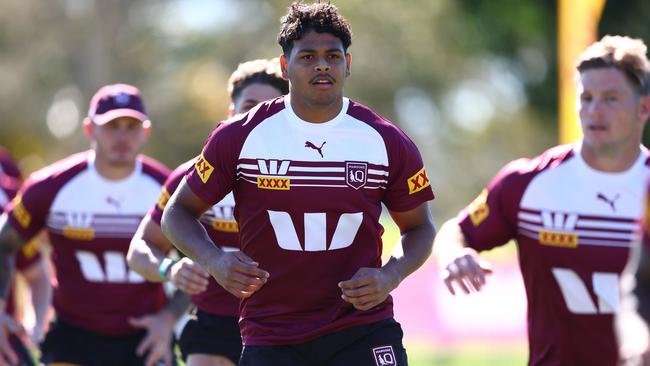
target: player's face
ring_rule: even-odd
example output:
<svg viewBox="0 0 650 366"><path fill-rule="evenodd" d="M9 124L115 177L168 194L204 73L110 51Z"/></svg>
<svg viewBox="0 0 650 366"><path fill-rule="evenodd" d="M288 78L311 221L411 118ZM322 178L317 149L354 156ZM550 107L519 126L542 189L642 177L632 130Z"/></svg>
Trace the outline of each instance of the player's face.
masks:
<svg viewBox="0 0 650 366"><path fill-rule="evenodd" d="M254 83L245 87L241 92L237 98L233 101L234 113L235 114L245 113L258 104L265 101L276 98L282 95L280 91L271 85L263 83Z"/></svg>
<svg viewBox="0 0 650 366"><path fill-rule="evenodd" d="M128 166L134 164L136 158L146 141L148 133L148 121L144 123L135 118L127 117L119 117L103 125L92 125L92 133L93 145L97 159L101 159L111 166Z"/></svg>
<svg viewBox="0 0 650 366"><path fill-rule="evenodd" d="M350 73L350 55L345 53L341 39L329 33L318 33L314 31L309 31L300 39L295 41L290 54L282 57L281 62L283 73L290 81L292 98L299 98L313 107L328 106L334 103L339 103L343 95L343 88L345 79Z"/></svg>
<svg viewBox="0 0 650 366"><path fill-rule="evenodd" d="M584 136L583 143L597 152L603 152L621 149L629 148L640 143L643 127L648 115L648 109L646 104L647 98L640 97L626 78L623 72L613 67L590 69L581 73L578 84L578 109Z"/></svg>

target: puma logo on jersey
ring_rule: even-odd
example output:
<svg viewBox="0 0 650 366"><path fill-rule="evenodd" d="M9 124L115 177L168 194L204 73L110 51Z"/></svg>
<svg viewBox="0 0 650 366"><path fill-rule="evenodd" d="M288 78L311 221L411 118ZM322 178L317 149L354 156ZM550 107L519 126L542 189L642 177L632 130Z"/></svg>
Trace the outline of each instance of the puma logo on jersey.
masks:
<svg viewBox="0 0 650 366"><path fill-rule="evenodd" d="M616 212L615 202L619 199L620 195L621 194L616 194L616 196L612 199L610 199L603 194L602 193L598 193L596 198L603 201L608 204L611 208L613 212Z"/></svg>
<svg viewBox="0 0 650 366"><path fill-rule="evenodd" d="M115 209L119 211L121 208L121 201L117 199L110 196L107 196L105 200L106 202L107 203L112 206L116 208Z"/></svg>
<svg viewBox="0 0 650 366"><path fill-rule="evenodd" d="M306 141L304 147L307 147L316 150L320 155L323 159L324 156L322 152L322 149L326 142L326 141L323 142L320 147L317 147L316 145L309 141Z"/></svg>

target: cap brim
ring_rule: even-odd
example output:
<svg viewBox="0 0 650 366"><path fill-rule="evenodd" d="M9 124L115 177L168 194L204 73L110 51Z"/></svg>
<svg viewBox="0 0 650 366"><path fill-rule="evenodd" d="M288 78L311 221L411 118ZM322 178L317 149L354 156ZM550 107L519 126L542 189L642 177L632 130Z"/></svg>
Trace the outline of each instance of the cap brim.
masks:
<svg viewBox="0 0 650 366"><path fill-rule="evenodd" d="M149 120L148 116L138 111L132 109L128 109L117 109L111 110L103 114L99 115L92 116L91 119L95 124L99 125L103 125L111 121L121 117L129 117L134 118L142 122Z"/></svg>

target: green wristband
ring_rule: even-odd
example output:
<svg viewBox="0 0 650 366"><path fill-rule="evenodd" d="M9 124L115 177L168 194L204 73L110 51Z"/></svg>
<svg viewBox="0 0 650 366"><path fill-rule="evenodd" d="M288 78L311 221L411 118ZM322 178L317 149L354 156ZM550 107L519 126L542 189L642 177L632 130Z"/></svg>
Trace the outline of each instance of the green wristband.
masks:
<svg viewBox="0 0 650 366"><path fill-rule="evenodd" d="M160 265L158 269L160 277L165 281L169 281L170 279L167 274L173 264L177 262L177 260L169 258L164 258Z"/></svg>

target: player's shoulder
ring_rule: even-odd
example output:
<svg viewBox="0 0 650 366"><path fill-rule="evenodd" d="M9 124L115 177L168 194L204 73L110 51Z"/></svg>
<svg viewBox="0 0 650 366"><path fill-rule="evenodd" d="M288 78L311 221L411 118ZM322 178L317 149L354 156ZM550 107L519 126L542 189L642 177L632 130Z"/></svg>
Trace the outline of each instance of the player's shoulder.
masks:
<svg viewBox="0 0 650 366"><path fill-rule="evenodd" d="M179 165L174 169L170 175L170 176L185 175L186 172L193 167L196 162L198 158L198 156L197 156Z"/></svg>
<svg viewBox="0 0 650 366"><path fill-rule="evenodd" d="M280 112L285 109L284 98L279 96L278 98L268 101L259 104L246 113L233 116L226 120L220 122L216 128L211 133L207 140L206 145L214 147L218 145L220 148L235 149L242 146L253 130L263 122L268 120Z"/></svg>
<svg viewBox="0 0 650 366"><path fill-rule="evenodd" d="M182 179L186 174L189 170L193 168L195 164L198 157L195 157L181 164L174 169L168 177L165 182L165 186L168 191L175 190L180 183Z"/></svg>
<svg viewBox="0 0 650 366"><path fill-rule="evenodd" d="M235 115L219 123L216 130L226 130L230 133L244 133L251 130L261 123L285 109L284 95L280 97L260 103L245 113Z"/></svg>
<svg viewBox="0 0 650 366"><path fill-rule="evenodd" d="M391 121L388 119L382 116L371 108L365 105L355 101L349 100L346 114L354 119L363 123L368 126L379 134L389 148L394 148L400 146L408 146L410 150L415 149L415 144L405 132Z"/></svg>
<svg viewBox="0 0 650 366"><path fill-rule="evenodd" d="M167 166L155 159L145 155L139 155L138 159L141 161L143 174L150 176L162 184L167 178L171 172Z"/></svg>
<svg viewBox="0 0 650 366"><path fill-rule="evenodd" d="M391 131L402 131L388 119L382 116L371 108L365 105L350 99L349 101L346 113L347 115L367 124L376 129Z"/></svg>
<svg viewBox="0 0 650 366"><path fill-rule="evenodd" d="M32 184L46 182L58 182L68 180L87 169L91 151L84 151L82 152L76 153L55 162L34 172L30 175L26 184Z"/></svg>
<svg viewBox="0 0 650 366"><path fill-rule="evenodd" d="M0 173L3 173L4 175L8 175L17 179L22 179L22 175L18 166L16 162L10 153L2 146L0 146Z"/></svg>
<svg viewBox="0 0 650 366"><path fill-rule="evenodd" d="M560 145L549 148L542 153L534 157L530 158L523 157L512 161L506 164L497 175L497 178L508 179L526 178L540 173L545 170L554 168L565 163L574 157L574 145Z"/></svg>

